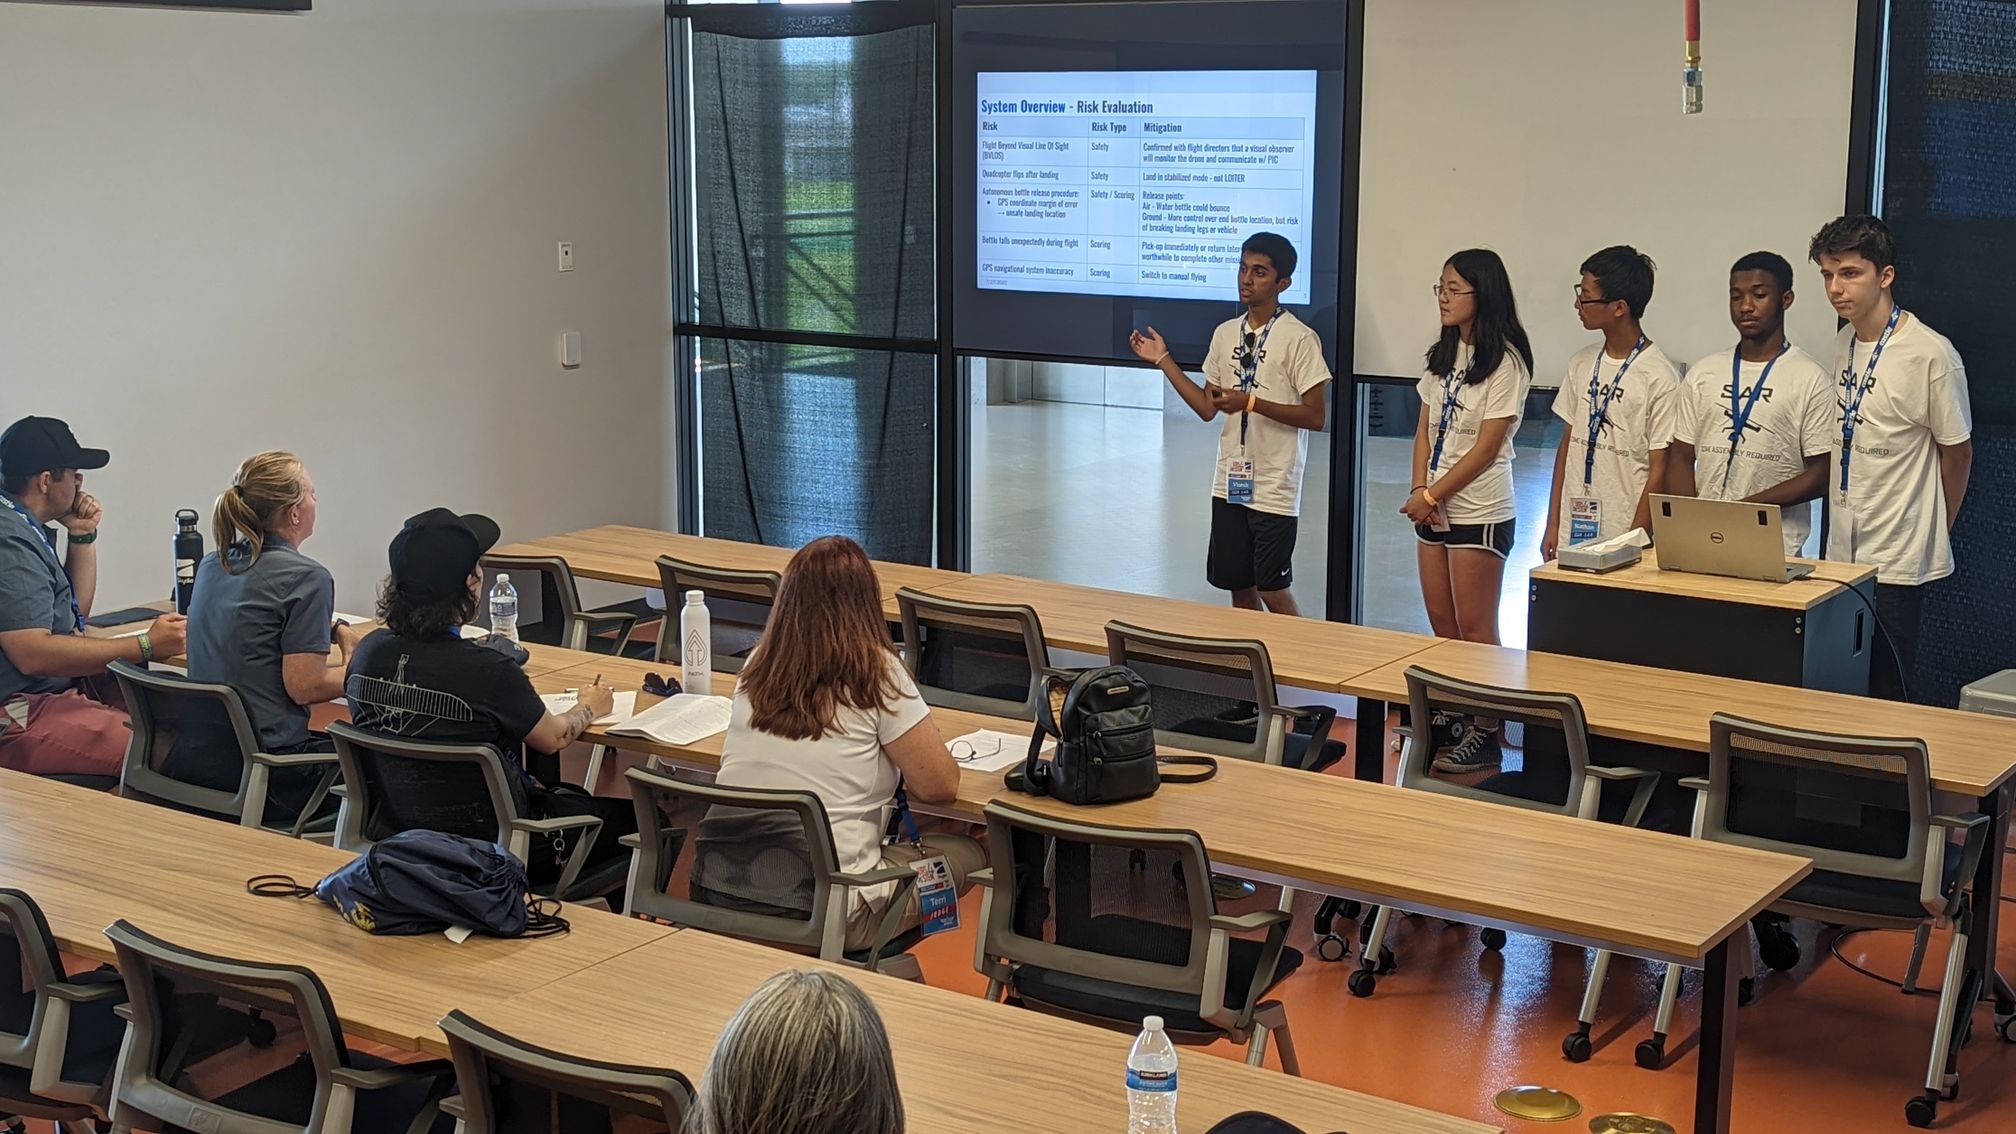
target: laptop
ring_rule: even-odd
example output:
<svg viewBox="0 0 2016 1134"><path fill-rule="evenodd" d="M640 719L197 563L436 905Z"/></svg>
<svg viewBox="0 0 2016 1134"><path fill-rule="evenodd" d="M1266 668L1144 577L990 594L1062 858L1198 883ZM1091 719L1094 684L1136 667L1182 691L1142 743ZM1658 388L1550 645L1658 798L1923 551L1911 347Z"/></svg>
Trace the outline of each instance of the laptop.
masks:
<svg viewBox="0 0 2016 1134"><path fill-rule="evenodd" d="M1788 563L1784 551L1781 510L1777 505L1715 500L1655 494L1650 498L1654 540L1660 569L1782 583L1809 576L1814 569L1811 563Z"/></svg>

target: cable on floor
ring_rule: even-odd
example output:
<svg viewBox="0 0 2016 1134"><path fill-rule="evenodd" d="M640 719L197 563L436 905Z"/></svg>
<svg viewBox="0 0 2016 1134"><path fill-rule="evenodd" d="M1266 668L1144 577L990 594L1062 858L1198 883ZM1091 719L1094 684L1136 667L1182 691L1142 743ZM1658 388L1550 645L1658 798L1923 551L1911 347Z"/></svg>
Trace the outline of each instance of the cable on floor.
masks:
<svg viewBox="0 0 2016 1134"><path fill-rule="evenodd" d="M1901 991L1903 987L1901 980L1894 980L1873 971L1847 958L1841 951L1842 943L1852 937L1867 933L1909 933L1903 930L1859 929L1846 929L1835 934L1828 947L1832 956L1852 971ZM1941 988L1921 986L1906 995L1925 995L1938 996Z"/></svg>

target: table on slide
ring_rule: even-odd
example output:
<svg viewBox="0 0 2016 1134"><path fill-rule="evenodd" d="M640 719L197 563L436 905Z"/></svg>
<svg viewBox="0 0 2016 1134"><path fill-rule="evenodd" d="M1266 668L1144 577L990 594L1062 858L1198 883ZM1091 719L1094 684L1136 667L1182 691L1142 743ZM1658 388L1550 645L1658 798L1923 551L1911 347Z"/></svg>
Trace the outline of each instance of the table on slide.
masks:
<svg viewBox="0 0 2016 1134"><path fill-rule="evenodd" d="M1200 835L1216 868L1285 885L1702 968L1707 973L1696 1129L1726 1131L1734 1049L1734 977L1729 970L1730 938L1811 870L1807 860L1392 787L1386 784L1221 759L1217 776L1203 784L1169 784L1147 799L1087 810L1006 790L999 772L963 771L956 800L930 808L975 821L996 800L1048 814L1125 826L1190 830ZM596 742L708 771L719 767L724 737L719 734L682 746L597 730L588 735ZM579 685L598 673L619 688L638 688L644 664L584 655L583 664L534 679L542 693ZM941 736L952 737L983 727L1015 733L1028 725L962 711L933 709ZM734 675L715 674L714 693L731 694ZM659 700L639 692L640 711Z"/></svg>
<svg viewBox="0 0 2016 1134"><path fill-rule="evenodd" d="M438 1019L457 1007L544 1047L594 1058L623 1047L623 1061L677 1068L697 1082L721 1025L748 991L771 973L818 962L581 906L565 908L571 929L558 937L510 940L476 936L458 944L441 935L385 938L356 930L320 901L257 897L244 889L251 875L282 872L310 884L352 857L331 848L0 770L0 876L40 904L61 949L90 960L113 959L104 928L120 918L180 946L239 959L306 966L322 978L347 1035L436 1056L447 1054ZM891 1027L907 1107L919 1129L1020 1132L1033 1105L1055 1112L1053 1129L1090 1134L1111 1130L1128 1037L889 978L853 971ZM1185 1059L1185 1110L1225 1114L1276 1099L1311 1130L1348 1129L1357 1134L1482 1134L1495 1128L1201 1054ZM962 1047L1017 1055L1013 1062L974 1076L944 1065ZM643 947L672 939L688 942L678 953L639 953ZM963 1045L941 1043L952 1020ZM1085 1055L1060 1064L1059 1050ZM602 967L629 956L629 966Z"/></svg>

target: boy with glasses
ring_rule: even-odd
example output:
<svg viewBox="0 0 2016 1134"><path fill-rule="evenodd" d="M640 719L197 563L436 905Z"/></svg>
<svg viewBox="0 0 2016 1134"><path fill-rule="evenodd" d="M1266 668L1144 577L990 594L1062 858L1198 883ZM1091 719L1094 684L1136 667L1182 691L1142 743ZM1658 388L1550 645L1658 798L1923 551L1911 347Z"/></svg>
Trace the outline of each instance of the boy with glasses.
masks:
<svg viewBox="0 0 2016 1134"><path fill-rule="evenodd" d="M1655 267L1651 259L1629 246L1612 246L1585 259L1573 299L1583 326L1604 338L1574 355L1555 399L1554 412L1568 426L1557 455L1548 521L1542 544L1543 558L1553 560L1561 547L1608 539L1637 528L1650 528L1649 495L1664 491L1667 452L1672 436L1680 381L1670 361L1645 334L1639 322L1652 297Z"/></svg>

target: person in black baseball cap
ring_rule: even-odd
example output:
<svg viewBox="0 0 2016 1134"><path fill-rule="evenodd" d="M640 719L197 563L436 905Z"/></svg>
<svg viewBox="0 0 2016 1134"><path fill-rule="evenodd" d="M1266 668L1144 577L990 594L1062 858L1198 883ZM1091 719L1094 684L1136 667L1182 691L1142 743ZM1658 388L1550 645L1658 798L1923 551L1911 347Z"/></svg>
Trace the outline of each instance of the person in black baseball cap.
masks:
<svg viewBox="0 0 2016 1134"><path fill-rule="evenodd" d="M141 663L182 653L187 621L180 615L163 615L133 638L89 640L81 635L95 595L98 573L95 545L103 509L83 489L84 471L105 468L110 454L81 446L64 421L28 416L0 432L0 766L38 774L119 776L129 735L127 717L105 672L113 660ZM56 523L68 534L59 556Z"/></svg>
<svg viewBox="0 0 2016 1134"><path fill-rule="evenodd" d="M557 713L550 711L520 666L506 654L457 636L457 628L473 620L482 600L482 557L499 539L499 528L490 518L435 508L410 518L392 539L388 554L390 573L380 593L378 612L386 627L366 637L351 658L345 691L354 727L373 732L442 743L491 745L523 783L528 818L591 814L602 822L581 877L620 887L629 852L617 840L636 831L635 810L628 800L551 790L524 767L523 749L557 755L614 707L614 689L597 680L580 689L577 702ZM535 885L557 880L563 863L548 840L534 839L528 867ZM434 799L401 802L409 815L476 802Z"/></svg>

